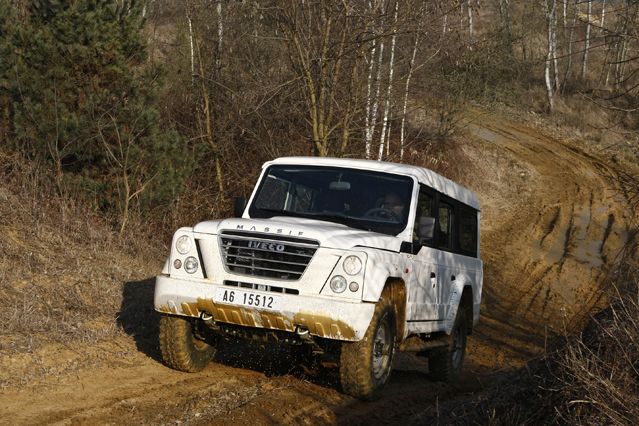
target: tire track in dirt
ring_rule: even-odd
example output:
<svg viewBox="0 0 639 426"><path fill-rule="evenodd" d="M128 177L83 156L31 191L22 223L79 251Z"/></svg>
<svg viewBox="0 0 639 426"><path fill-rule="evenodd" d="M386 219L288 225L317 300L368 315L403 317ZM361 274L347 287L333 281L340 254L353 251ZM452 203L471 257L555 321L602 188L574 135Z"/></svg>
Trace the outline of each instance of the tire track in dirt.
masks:
<svg viewBox="0 0 639 426"><path fill-rule="evenodd" d="M528 196L501 201L512 204L506 219L501 214L499 205L488 203L482 215L490 221L497 220L499 224L491 226L483 241L483 252L492 254L485 275L484 290L486 295L483 313L501 324L493 329L477 328L483 334L495 334L490 337L499 342L510 341L510 345L519 346L518 339L524 338L521 328L538 341L544 336L569 330L580 324L599 299L601 282L610 269L617 253L627 238L626 220L626 202L615 179L615 171L597 159L564 142L543 135L531 128L483 114L480 120L470 120L468 130L471 135L482 141L505 149L528 169L531 177L527 182L530 189ZM510 333L510 324L516 324L520 329Z"/></svg>
<svg viewBox="0 0 639 426"><path fill-rule="evenodd" d="M481 321L468 343L467 364L463 379L458 384L448 385L428 381L428 361L410 354L398 354L389 384L378 401L362 402L339 393L335 376L317 369L267 374L261 363L278 362L278 355L268 361L255 354L262 349L239 350L230 358L210 365L202 373L186 374L170 370L157 362L157 348L147 348L146 354L135 350L133 339L122 337L117 345L130 348L130 356L123 358L109 357L100 368L87 368L73 374L36 380L24 388L10 387L0 390L0 423L23 424L92 424L101 423L176 424L315 424L338 423L351 424L374 423L407 424L423 418L426 412L436 412L439 403L479 391L498 369L519 366L542 351L548 335L579 323L584 315L598 302L600 285L627 236L625 207L614 169L576 147L543 135L535 129L492 115L475 112L466 125L470 145L475 146L477 162L495 172L466 183L479 194L482 205L482 251L485 264L484 294ZM106 349L101 344L82 348L93 354ZM500 162L492 164L480 156L490 152ZM522 173L507 173L504 169L516 165Z"/></svg>

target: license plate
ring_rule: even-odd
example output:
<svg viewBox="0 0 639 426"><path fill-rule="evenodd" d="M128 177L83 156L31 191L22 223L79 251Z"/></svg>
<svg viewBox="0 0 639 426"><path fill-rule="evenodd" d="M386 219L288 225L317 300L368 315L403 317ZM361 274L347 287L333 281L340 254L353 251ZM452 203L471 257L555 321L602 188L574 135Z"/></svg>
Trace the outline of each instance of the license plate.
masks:
<svg viewBox="0 0 639 426"><path fill-rule="evenodd" d="M266 295L247 291L223 288L218 288L215 294L214 301L218 303L238 305L257 308L275 310L280 310L281 298L277 296Z"/></svg>

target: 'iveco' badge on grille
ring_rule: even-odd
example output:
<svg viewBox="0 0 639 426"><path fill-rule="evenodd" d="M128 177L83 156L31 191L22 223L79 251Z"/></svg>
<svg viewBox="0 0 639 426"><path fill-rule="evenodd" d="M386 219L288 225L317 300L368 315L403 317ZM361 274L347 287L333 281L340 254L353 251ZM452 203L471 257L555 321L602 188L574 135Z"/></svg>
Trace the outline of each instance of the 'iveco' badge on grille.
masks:
<svg viewBox="0 0 639 426"><path fill-rule="evenodd" d="M285 246L282 244L278 244L260 241L258 241L252 240L248 242L248 246L249 248L253 248L271 251L282 252L286 251L285 250Z"/></svg>

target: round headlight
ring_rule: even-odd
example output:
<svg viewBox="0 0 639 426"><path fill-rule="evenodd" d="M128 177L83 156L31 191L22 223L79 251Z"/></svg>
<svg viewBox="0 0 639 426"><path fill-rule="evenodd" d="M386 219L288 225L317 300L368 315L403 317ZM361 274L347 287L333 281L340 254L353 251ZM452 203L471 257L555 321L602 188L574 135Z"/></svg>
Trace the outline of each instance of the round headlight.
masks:
<svg viewBox="0 0 639 426"><path fill-rule="evenodd" d="M182 235L177 239L176 243L176 247L177 251L181 254L187 254L191 249L191 239L190 237L186 235Z"/></svg>
<svg viewBox="0 0 639 426"><path fill-rule="evenodd" d="M353 292L357 292L359 289L359 284L356 282L351 282L349 285L349 290Z"/></svg>
<svg viewBox="0 0 639 426"><path fill-rule="evenodd" d="M346 273L350 275L356 275L361 271L362 267L362 263L359 257L352 255L346 257L343 263L343 268Z"/></svg>
<svg viewBox="0 0 639 426"><path fill-rule="evenodd" d="M198 260L192 256L188 256L184 262L184 268L187 273L191 274L195 273L198 269Z"/></svg>
<svg viewBox="0 0 639 426"><path fill-rule="evenodd" d="M343 276L339 275L337 275L332 278L330 282L330 286L333 292L337 293L341 293L344 292L347 286L347 281Z"/></svg>
<svg viewBox="0 0 639 426"><path fill-rule="evenodd" d="M174 268L176 269L180 269L182 265L182 261L179 259L175 259L173 263Z"/></svg>

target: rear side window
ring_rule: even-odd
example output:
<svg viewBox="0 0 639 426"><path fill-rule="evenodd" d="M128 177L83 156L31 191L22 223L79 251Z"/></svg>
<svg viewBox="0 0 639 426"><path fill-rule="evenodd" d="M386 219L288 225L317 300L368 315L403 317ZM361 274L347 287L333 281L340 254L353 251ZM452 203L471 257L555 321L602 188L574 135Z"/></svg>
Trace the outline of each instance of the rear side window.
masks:
<svg viewBox="0 0 639 426"><path fill-rule="evenodd" d="M437 246L442 249L453 250L454 218L454 210L452 205L440 201L438 211L438 225Z"/></svg>
<svg viewBox="0 0 639 426"><path fill-rule="evenodd" d="M461 254L469 256L477 257L477 211L465 207L460 209L460 214L459 221L460 225L459 234L459 250Z"/></svg>

